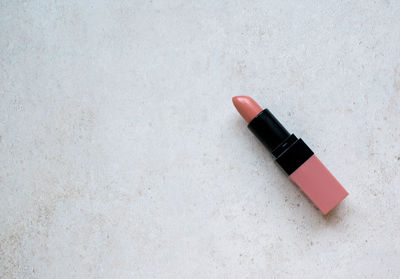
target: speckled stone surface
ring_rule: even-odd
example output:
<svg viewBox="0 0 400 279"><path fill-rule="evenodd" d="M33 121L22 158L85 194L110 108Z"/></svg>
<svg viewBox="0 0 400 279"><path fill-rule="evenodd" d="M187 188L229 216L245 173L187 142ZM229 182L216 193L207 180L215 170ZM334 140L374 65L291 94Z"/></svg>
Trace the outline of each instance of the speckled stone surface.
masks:
<svg viewBox="0 0 400 279"><path fill-rule="evenodd" d="M0 1L0 278L310 278L400 278L400 1L109 1ZM251 134L231 103L231 96L244 94L251 96L274 113L290 131L303 138L350 193L349 197L327 217L323 217L275 165L270 156Z"/></svg>

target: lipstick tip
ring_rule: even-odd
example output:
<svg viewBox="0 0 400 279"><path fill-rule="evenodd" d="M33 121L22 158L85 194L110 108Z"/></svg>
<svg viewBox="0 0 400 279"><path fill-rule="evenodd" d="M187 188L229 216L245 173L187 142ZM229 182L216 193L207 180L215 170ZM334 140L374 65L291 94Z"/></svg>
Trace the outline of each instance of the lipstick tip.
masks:
<svg viewBox="0 0 400 279"><path fill-rule="evenodd" d="M262 110L262 109L251 97L247 96L236 96L232 98L232 101L235 107L241 115L248 123L256 117Z"/></svg>

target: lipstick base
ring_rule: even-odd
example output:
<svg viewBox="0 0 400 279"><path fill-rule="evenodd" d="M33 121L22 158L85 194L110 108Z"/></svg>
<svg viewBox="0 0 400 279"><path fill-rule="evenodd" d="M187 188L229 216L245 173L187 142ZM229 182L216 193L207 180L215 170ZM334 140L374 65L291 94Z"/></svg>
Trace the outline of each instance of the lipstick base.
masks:
<svg viewBox="0 0 400 279"><path fill-rule="evenodd" d="M349 194L317 157L313 155L296 170L289 177L319 209L324 215L329 213L334 208Z"/></svg>

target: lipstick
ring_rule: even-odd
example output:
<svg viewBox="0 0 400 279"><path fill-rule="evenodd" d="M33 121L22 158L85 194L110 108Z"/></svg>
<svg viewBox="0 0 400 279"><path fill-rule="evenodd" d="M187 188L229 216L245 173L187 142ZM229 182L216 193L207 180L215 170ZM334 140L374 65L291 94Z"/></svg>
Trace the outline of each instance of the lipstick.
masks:
<svg viewBox="0 0 400 279"><path fill-rule="evenodd" d="M247 122L250 130L263 144L272 154L275 160L282 169L289 177L304 193L324 215L328 213L340 203L348 194L344 188L323 164L301 138L297 138L294 134L290 134L268 109L263 109L251 98L247 96L237 96L232 98L233 104L241 115Z"/></svg>

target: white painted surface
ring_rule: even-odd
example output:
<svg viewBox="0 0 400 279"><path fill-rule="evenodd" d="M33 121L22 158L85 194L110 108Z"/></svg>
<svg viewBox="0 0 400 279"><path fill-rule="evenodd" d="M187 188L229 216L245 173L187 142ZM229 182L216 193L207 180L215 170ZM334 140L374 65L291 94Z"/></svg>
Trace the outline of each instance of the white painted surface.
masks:
<svg viewBox="0 0 400 279"><path fill-rule="evenodd" d="M0 5L1 80L0 85L0 278L400 278L400 1L88 1L2 1ZM350 196L329 217L322 217L274 164L270 156L250 133L231 104L231 97L240 94L250 95L274 112L288 129L304 139L350 192Z"/></svg>

